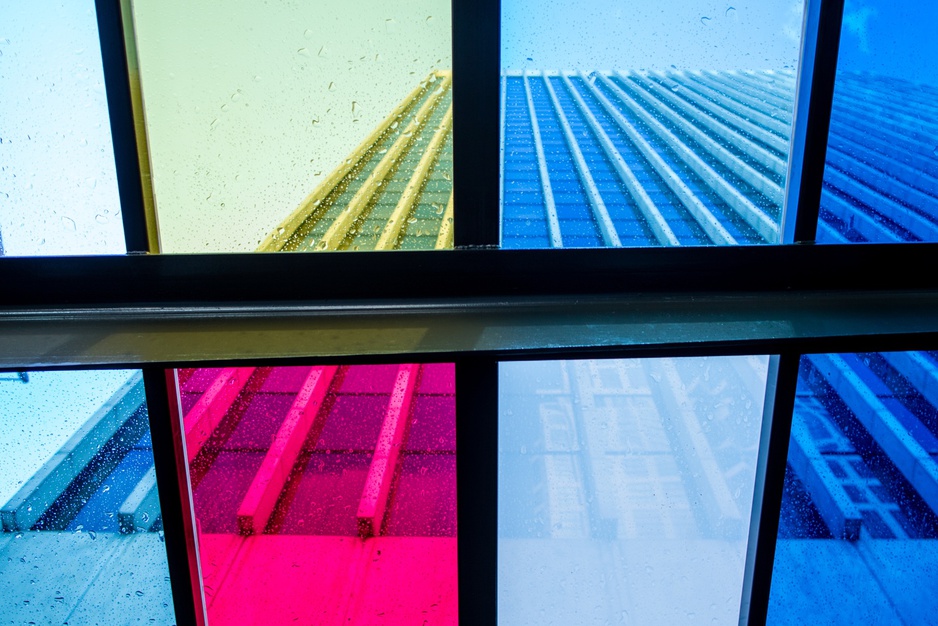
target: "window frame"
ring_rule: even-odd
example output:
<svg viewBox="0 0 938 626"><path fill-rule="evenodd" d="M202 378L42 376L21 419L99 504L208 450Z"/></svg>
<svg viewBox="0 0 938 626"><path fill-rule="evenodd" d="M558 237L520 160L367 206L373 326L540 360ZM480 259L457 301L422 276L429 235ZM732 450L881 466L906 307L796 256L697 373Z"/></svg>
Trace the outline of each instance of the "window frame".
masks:
<svg viewBox="0 0 938 626"><path fill-rule="evenodd" d="M145 138L137 134L128 64L134 56L124 32L129 0L96 0L109 112L128 255L112 257L0 258L0 337L0 371L35 369L143 368L176 615L179 624L204 624L194 538L194 521L177 406L173 407L174 368L196 365L455 361L456 365L458 534L460 618L466 624L496 623L498 362L502 360L767 354L772 356L739 623L763 624L766 619L799 360L806 353L938 349L938 276L908 272L938 258L938 243L814 245L844 4L843 0L807 0L781 245L725 248L498 251L500 235L500 0L453 0L454 204L471 208L473 219L455 219L456 251L156 256L145 200ZM329 331L344 325L351 331L319 351L309 339L295 352L262 351L264 331ZM169 327L206 340L192 349L162 341ZM424 333L410 343L394 342L404 329ZM298 284L294 276L317 276L316 286ZM520 328L527 333L523 342L505 339ZM341 343L357 335L360 341L342 353ZM205 351L211 340L232 350Z"/></svg>

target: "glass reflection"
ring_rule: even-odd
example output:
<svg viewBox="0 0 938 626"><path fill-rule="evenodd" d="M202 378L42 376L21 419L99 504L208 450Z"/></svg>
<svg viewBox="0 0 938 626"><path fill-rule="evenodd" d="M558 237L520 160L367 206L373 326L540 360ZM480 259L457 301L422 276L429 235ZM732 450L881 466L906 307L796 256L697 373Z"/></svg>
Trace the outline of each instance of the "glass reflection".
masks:
<svg viewBox="0 0 938 626"><path fill-rule="evenodd" d="M845 4L817 238L825 243L938 241L938 126L933 122L938 114L938 72L934 60L938 51L931 27L938 19L938 6L930 3L916 3L913 10L897 10L896 5L880 0L847 0Z"/></svg>
<svg viewBox="0 0 938 626"><path fill-rule="evenodd" d="M389 4L380 1L270 4L257 1L232 6L227 3L132 0L134 29L162 250L166 252L210 252L428 249L452 247L451 19L449 1L429 0Z"/></svg>
<svg viewBox="0 0 938 626"><path fill-rule="evenodd" d="M584 2L508 0L502 3L502 246L509 248L656 246L777 243L786 177L795 87L793 78L800 46L803 1L743 2L718 10L694 0L671 0L639 6L599 0Z"/></svg>
<svg viewBox="0 0 938 626"><path fill-rule="evenodd" d="M456 622L455 372L452 364L199 369L178 371L208 617L211 624L290 624L296 619L322 624Z"/></svg>
<svg viewBox="0 0 938 626"><path fill-rule="evenodd" d="M764 357L500 363L499 386L499 622L506 624L578 623L737 623L759 441L768 358Z"/></svg>
<svg viewBox="0 0 938 626"><path fill-rule="evenodd" d="M938 444L938 362L932 352L809 355L802 358L790 445L770 602L769 623L776 624L801 623L805 614L825 624L886 623L905 624L930 622L936 606L934 574L938 560Z"/></svg>
<svg viewBox="0 0 938 626"><path fill-rule="evenodd" d="M140 373L125 371L35 372L0 378L0 521L0 614L11 623L85 623L118 624L174 621L172 602L142 378Z"/></svg>

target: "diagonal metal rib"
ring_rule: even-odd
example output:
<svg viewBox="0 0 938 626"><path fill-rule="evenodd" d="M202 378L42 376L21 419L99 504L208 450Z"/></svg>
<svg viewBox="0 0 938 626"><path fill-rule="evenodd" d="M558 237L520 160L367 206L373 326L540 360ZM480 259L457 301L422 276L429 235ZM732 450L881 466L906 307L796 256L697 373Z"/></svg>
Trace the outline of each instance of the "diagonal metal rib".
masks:
<svg viewBox="0 0 938 626"><path fill-rule="evenodd" d="M635 176L631 169L603 129L594 115L567 76L563 76L563 80L568 90L576 102L592 131L597 138L611 164L618 174L621 180L641 211L648 225L661 245L668 246L677 246L681 244L656 206Z"/></svg>
<svg viewBox="0 0 938 626"><path fill-rule="evenodd" d="M379 185L392 170L398 161L415 140L419 130L423 127L445 92L449 89L452 80L451 76L445 76L441 86L426 101L405 130L388 150L372 173L355 194L347 206L329 228L317 245L317 249L326 250L338 250L356 221L359 219L377 190Z"/></svg>
<svg viewBox="0 0 938 626"><path fill-rule="evenodd" d="M523 81L534 141L538 165L539 174L552 247L562 249L563 245L555 203L549 177L540 129L532 96L527 71L523 76Z"/></svg>
<svg viewBox="0 0 938 626"><path fill-rule="evenodd" d="M389 250L397 247L405 223L417 203L420 193L428 178L430 170L440 157L443 144L451 132L453 118L452 105L450 105L443 119L439 125L413 173L406 187L384 229L375 247L376 250Z"/></svg>
<svg viewBox="0 0 938 626"><path fill-rule="evenodd" d="M584 158L565 114L561 106L548 76L541 75L572 156L583 187L589 199L594 218L599 229L605 244L612 247L621 247L621 242Z"/></svg>
<svg viewBox="0 0 938 626"><path fill-rule="evenodd" d="M714 244L732 245L736 243L735 239L712 213L687 186L677 173L671 168L603 93L597 89L593 83L587 80L586 84L592 94L621 128L628 138L649 162L665 183L678 198L687 211L691 214Z"/></svg>

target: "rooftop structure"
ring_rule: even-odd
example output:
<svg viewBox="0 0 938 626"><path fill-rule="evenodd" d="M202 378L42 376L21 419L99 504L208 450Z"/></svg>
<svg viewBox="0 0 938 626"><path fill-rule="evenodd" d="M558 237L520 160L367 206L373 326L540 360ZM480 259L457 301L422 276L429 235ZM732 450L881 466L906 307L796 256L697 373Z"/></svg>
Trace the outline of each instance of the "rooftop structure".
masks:
<svg viewBox="0 0 938 626"><path fill-rule="evenodd" d="M344 388L354 368L233 368L181 372L181 396L201 541L203 575L210 614L238 615L248 594L285 594L289 580L276 577L291 551L335 550L336 558L359 569L293 572L292 580L329 579L331 586L313 601L280 603L285 620L299 610L308 619L361 617L376 606L365 600L344 602L363 579L398 590L430 561L440 565L413 605L397 605L397 617L431 604L444 618L455 611L455 525L447 512L455 499L451 434L417 435L432 420L417 416L421 401L436 401L439 421L452 420L453 387L406 387L415 407L399 430L386 429L405 449L396 484L422 480L407 455L432 457L436 485L416 517L396 505L395 490L382 491L384 513L363 514L365 486L388 422L394 383L373 367L354 392ZM793 75L768 72L542 72L504 76L503 248L767 244L779 241L791 121ZM634 518L659 515L661 527L697 539L694 550L722 541L745 541L752 485L739 478L753 435L724 416L711 423L677 408L718 401L760 404L765 363L741 360L702 384L702 374L676 360L646 360L639 365L620 361L542 364L543 377L567 382L528 390L537 415L532 432L504 435L540 442L501 459L521 482L506 488L540 514L505 524L506 548L523 564L543 539L570 540L572 559L581 539L599 537L652 559ZM938 362L935 352L806 355L802 365L793 423L770 617L774 623L802 621L809 587L820 579L851 594L851 609L832 603L819 621L846 623L871 620L919 623L928 619L902 571L938 569L938 564ZM430 76L263 243L264 250L335 250L452 247L451 78L441 73ZM867 75L843 75L835 102L818 231L819 243L934 240L938 234L938 161L933 144L936 105L921 86ZM89 559L99 571L117 555L159 545L158 504L142 414L141 383L132 381L3 507L0 558L59 551L96 533L100 546ZM94 584L62 568L64 615L98 610ZM661 436L638 443L617 439L603 427L610 415ZM655 579L621 558L606 573L636 591ZM30 604L5 605L10 615L29 617L52 591L35 587ZM309 515L318 488L335 488L335 503L320 515ZM853 572L861 591L828 578L832 561ZM19 599L27 578L0 578L1 597ZM314 412L295 411L305 384L322 396ZM345 444L323 447L309 433L334 427ZM603 475L635 488L628 496L597 485ZM265 584L249 589L238 576L262 571ZM611 460L641 455L643 467L614 464ZM429 365L412 371L424 386ZM537 597L518 583L517 597ZM424 442L408 449L407 436Z"/></svg>
<svg viewBox="0 0 938 626"><path fill-rule="evenodd" d="M452 157L452 112L451 73L435 72L424 79L362 143L359 147L310 194L295 211L262 242L260 251L292 251L437 249L453 247Z"/></svg>

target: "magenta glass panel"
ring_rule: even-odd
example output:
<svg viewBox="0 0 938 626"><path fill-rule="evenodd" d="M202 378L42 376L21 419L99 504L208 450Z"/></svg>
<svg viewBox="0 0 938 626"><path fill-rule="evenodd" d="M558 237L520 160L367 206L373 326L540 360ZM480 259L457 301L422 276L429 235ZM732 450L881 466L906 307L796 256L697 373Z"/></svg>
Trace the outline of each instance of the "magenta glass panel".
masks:
<svg viewBox="0 0 938 626"><path fill-rule="evenodd" d="M199 544L204 594L210 624L290 624L298 622L322 624L449 624L457 622L455 431L455 388L453 364L198 369L177 371Z"/></svg>

